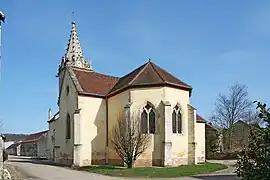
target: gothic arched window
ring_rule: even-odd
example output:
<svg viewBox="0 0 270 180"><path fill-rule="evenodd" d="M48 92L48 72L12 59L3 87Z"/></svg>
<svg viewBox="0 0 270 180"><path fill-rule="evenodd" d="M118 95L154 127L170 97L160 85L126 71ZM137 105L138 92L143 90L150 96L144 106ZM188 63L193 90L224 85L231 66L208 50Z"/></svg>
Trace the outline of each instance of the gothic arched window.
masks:
<svg viewBox="0 0 270 180"><path fill-rule="evenodd" d="M67 114L66 125L66 139L70 139L71 137L71 123L70 116L71 115Z"/></svg>
<svg viewBox="0 0 270 180"><path fill-rule="evenodd" d="M143 110L142 114L141 115L141 129L142 133L147 133L148 132L147 127L148 126L147 119L148 114L147 114L146 110Z"/></svg>
<svg viewBox="0 0 270 180"><path fill-rule="evenodd" d="M182 115L181 110L178 105L176 105L173 110L172 117L172 132L175 133L182 133Z"/></svg>
<svg viewBox="0 0 270 180"><path fill-rule="evenodd" d="M149 133L154 134L156 130L156 118L155 113L151 105L147 104L143 109L142 113L141 114L141 131L144 133Z"/></svg>

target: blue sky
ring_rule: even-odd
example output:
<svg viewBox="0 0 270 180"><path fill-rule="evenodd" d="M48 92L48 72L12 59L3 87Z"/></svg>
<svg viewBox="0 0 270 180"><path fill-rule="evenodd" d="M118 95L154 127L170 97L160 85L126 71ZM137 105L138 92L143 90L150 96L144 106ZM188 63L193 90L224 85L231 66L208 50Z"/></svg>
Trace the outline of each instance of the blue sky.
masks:
<svg viewBox="0 0 270 180"><path fill-rule="evenodd" d="M171 0L167 1L158 0L114 1L109 0L99 1L52 0L40 1L26 0L22 1L8 0L1 0L0 9L7 15L6 22L3 26L2 53L2 63L0 87L0 118L4 125L1 131L16 133L30 133L48 128L47 123L47 111L50 106L56 112L58 87L56 75L59 62L64 53L71 28L71 12L74 11L80 40L85 56L91 57L94 70L100 72L118 76L124 75L145 62L150 56L154 62L182 80L193 86L194 90L192 95L191 102L198 109L198 113L208 119L211 115L217 95L221 92L226 93L229 86L237 82L247 84L250 99L270 102L269 89L270 89L269 76L270 56L270 1L233 0L219 1L214 0L192 1Z"/></svg>

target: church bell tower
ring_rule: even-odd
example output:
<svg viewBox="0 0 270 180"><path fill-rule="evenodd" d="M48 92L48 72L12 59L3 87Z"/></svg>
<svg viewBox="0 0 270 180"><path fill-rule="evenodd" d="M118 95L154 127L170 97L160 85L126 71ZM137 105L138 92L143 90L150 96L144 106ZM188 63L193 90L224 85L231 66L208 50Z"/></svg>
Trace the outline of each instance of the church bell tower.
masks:
<svg viewBox="0 0 270 180"><path fill-rule="evenodd" d="M60 94L61 86L64 74L64 71L68 68L73 68L71 67L83 69L90 71L92 71L92 67L91 64L89 64L87 60L83 55L82 49L80 43L78 36L78 34L76 28L76 24L73 20L71 24L72 26L68 42L65 55L63 56L59 65L57 76L59 79L59 96Z"/></svg>
<svg viewBox="0 0 270 180"><path fill-rule="evenodd" d="M61 70L67 66L81 68L92 71L92 66L91 66L83 55L82 49L80 43L78 36L77 30L76 29L76 25L75 21L72 21L72 28L70 34L70 35L67 46L65 55L62 58L61 63L59 66L59 72L58 72L59 74Z"/></svg>

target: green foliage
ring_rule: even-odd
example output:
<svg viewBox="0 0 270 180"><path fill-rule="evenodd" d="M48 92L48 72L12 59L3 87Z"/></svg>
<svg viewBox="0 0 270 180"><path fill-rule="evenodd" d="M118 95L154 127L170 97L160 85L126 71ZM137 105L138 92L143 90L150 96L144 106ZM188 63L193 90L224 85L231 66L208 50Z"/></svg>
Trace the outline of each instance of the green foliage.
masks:
<svg viewBox="0 0 270 180"><path fill-rule="evenodd" d="M2 134L6 137L6 141L15 141L16 142L24 139L30 135L24 134L17 134L5 133L7 134Z"/></svg>
<svg viewBox="0 0 270 180"><path fill-rule="evenodd" d="M252 128L250 132L249 141L248 147L240 154L240 158L237 163L237 175L243 179L246 180L269 180L270 178L270 113L268 108L267 110L266 104L262 104L256 101L253 103L257 103L257 109L259 109L260 110L259 117L261 119L265 122L265 126L264 128L260 128L256 127Z"/></svg>

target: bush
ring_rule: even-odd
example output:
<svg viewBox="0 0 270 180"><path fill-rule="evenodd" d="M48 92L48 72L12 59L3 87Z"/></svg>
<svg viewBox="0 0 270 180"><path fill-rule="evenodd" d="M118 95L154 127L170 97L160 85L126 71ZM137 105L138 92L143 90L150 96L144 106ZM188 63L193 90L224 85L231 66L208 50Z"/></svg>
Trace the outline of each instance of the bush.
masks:
<svg viewBox="0 0 270 180"><path fill-rule="evenodd" d="M250 134L248 147L240 154L240 158L237 163L237 175L243 179L246 180L269 180L270 178L270 114L269 109L266 108L266 104L262 104L258 101L257 106L260 110L259 118L260 118L264 121L266 126L263 128L253 128Z"/></svg>

